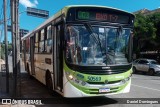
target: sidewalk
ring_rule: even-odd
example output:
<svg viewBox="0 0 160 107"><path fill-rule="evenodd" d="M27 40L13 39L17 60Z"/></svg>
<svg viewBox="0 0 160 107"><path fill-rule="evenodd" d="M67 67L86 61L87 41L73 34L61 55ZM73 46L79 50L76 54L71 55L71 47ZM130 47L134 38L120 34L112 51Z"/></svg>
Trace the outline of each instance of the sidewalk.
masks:
<svg viewBox="0 0 160 107"><path fill-rule="evenodd" d="M13 79L14 78L12 78L10 73L9 78L9 93L6 93L6 76L5 72L0 71L0 98L6 97L4 98L10 98L11 97L13 84L12 85Z"/></svg>
<svg viewBox="0 0 160 107"><path fill-rule="evenodd" d="M13 80L11 72L9 75L9 93L6 92L6 73L4 72L0 71L0 98L11 98L11 96L13 92L12 93L13 89L12 91L13 87Z"/></svg>
<svg viewBox="0 0 160 107"><path fill-rule="evenodd" d="M22 100L26 98L48 98L52 97L49 93L47 88L41 83L39 82L35 79L33 78L32 80L26 71L25 72L23 64L21 61L21 72L18 82L19 82L18 89L17 93L19 93L19 97L16 97L21 99L22 99ZM13 98L14 98L13 95L13 78L14 80L13 76L12 63L11 57L8 57L9 61L9 74L10 72L9 81L9 93L6 93L6 72L4 71L0 71L0 107L35 107L38 105L34 106L36 105L26 105L19 103L21 104L10 105L12 104L6 105L2 105L2 97L3 99L10 98L8 99ZM41 106L43 106L42 104Z"/></svg>
<svg viewBox="0 0 160 107"><path fill-rule="evenodd" d="M7 105L3 104L2 106L2 99L6 99L13 98L12 95L13 89L12 91L13 87L13 83L12 85L13 82L12 73L10 73L9 84L9 93L6 93L6 77L5 72L0 71L0 107L37 107L34 105L17 104L13 105L9 104ZM20 92L21 94L21 91Z"/></svg>
<svg viewBox="0 0 160 107"><path fill-rule="evenodd" d="M6 93L6 71L1 71L0 69L0 98L5 97L12 97L14 95L13 88L14 90L13 85L14 87L13 82L14 82L13 73L12 58L11 56L8 56L8 60L9 72L9 93ZM18 76L17 80L17 83L22 82L20 80L20 76L19 75L22 75L20 74L18 75L17 76ZM20 72L25 72L24 68L21 66L22 67ZM3 63L5 62L3 61L2 61ZM21 63L22 65L22 60Z"/></svg>

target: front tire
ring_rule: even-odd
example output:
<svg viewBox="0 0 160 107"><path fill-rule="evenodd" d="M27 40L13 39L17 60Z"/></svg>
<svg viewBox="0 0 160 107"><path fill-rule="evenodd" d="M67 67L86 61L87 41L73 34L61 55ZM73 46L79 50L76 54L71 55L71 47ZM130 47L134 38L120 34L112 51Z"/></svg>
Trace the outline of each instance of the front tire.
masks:
<svg viewBox="0 0 160 107"><path fill-rule="evenodd" d="M46 85L48 89L50 94L52 94L53 90L53 86L51 74L49 71L47 71L46 76Z"/></svg>
<svg viewBox="0 0 160 107"><path fill-rule="evenodd" d="M152 69L149 70L149 75L152 76L155 74L155 71Z"/></svg>

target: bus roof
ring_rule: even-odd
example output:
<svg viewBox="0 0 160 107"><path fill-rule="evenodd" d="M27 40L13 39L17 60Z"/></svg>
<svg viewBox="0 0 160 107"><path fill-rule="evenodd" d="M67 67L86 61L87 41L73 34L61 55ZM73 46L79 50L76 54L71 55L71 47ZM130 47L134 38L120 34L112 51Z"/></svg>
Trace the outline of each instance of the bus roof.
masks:
<svg viewBox="0 0 160 107"><path fill-rule="evenodd" d="M116 8L111 7L107 6L97 5L67 5L69 6L65 6L64 8L68 8L77 7L93 7L102 8L106 8L110 9L117 10L125 12L129 14L132 14L133 16L133 14L127 11Z"/></svg>
<svg viewBox="0 0 160 107"><path fill-rule="evenodd" d="M66 6L59 11L54 15L50 17L50 18L45 21L35 29L27 34L23 37L20 39L22 40L26 38L27 37L41 28L45 25L47 24L56 18L63 14L66 16L67 13L70 8L77 7L93 7L102 8L106 8L121 11L119 12L124 12L128 14L130 14L134 16L132 13L119 9L111 7L104 6L98 5L69 5L67 6Z"/></svg>

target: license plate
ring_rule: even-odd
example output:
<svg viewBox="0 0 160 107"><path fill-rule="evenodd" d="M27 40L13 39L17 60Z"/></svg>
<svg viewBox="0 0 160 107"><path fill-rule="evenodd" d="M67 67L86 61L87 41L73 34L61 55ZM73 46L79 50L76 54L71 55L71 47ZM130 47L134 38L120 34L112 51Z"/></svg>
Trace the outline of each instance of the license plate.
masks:
<svg viewBox="0 0 160 107"><path fill-rule="evenodd" d="M110 89L108 88L102 88L104 89L99 89L99 93L110 92Z"/></svg>

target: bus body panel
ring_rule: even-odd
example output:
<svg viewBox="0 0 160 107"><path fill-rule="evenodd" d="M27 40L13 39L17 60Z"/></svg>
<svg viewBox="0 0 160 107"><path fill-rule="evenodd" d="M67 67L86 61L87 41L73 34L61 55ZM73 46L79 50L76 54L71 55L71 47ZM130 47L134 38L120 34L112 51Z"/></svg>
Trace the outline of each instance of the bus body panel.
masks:
<svg viewBox="0 0 160 107"><path fill-rule="evenodd" d="M31 64L29 59L30 55L28 54L26 54L27 62L26 62L29 66L29 72L30 70L29 74L34 77L41 82L46 85L46 79L45 81L46 77L45 79L46 73L47 69L48 70L52 73L50 74L53 74L53 61L51 60L51 64L47 64L45 61L45 59L52 59L51 57L53 56L50 54L35 54L34 56L35 70L35 74L32 73L31 68Z"/></svg>

